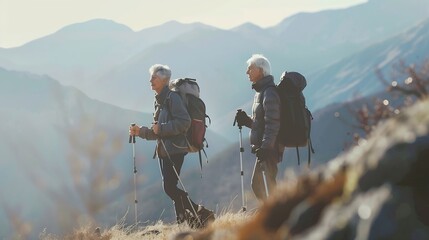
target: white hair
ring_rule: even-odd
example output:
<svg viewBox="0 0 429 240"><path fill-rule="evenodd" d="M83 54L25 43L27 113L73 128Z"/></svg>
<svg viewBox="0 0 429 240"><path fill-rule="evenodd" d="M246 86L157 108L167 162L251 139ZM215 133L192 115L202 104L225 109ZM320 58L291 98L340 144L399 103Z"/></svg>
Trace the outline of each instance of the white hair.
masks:
<svg viewBox="0 0 429 240"><path fill-rule="evenodd" d="M169 80L171 76L171 70L168 65L156 64L152 66L151 66L149 70L149 73L152 75L156 74L158 76L163 79L165 79Z"/></svg>
<svg viewBox="0 0 429 240"><path fill-rule="evenodd" d="M250 65L254 65L262 69L264 77L270 75L271 73L271 66L269 60L261 54L253 54L252 57L247 60L247 63L250 67Z"/></svg>

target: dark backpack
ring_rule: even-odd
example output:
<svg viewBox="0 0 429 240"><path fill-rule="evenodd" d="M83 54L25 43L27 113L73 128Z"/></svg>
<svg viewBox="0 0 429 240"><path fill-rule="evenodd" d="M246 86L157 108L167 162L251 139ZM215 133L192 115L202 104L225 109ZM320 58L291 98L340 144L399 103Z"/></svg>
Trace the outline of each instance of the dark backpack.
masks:
<svg viewBox="0 0 429 240"><path fill-rule="evenodd" d="M187 78L181 78L170 81L169 88L173 91L179 93L186 106L186 107L191 119L191 125L187 133L188 147L188 152L198 152L200 160L200 166L202 167L201 151L203 151L207 159L206 153L204 149L204 145L208 148L207 140L205 139L205 135L207 126L206 121L207 117L210 123L210 117L206 113L206 107L204 102L200 97L200 89L195 79Z"/></svg>
<svg viewBox="0 0 429 240"><path fill-rule="evenodd" d="M305 102L305 98L302 92L307 84L305 77L299 73L295 72L284 72L281 77L281 81L277 86L277 88L281 103L281 122L277 140L286 147L295 147L297 152L298 162L298 166L300 163L299 152L298 147L303 147L308 146L308 165L310 165L310 150L314 155L314 150L312 145L310 136L312 115L308 109Z"/></svg>

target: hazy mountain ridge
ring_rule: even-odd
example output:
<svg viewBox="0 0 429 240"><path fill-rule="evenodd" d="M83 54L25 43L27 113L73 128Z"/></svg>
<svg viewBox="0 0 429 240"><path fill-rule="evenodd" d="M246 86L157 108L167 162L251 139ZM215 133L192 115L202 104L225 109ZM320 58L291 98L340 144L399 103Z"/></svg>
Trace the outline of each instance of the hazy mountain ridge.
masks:
<svg viewBox="0 0 429 240"><path fill-rule="evenodd" d="M371 1L351 7L343 9L331 10L327 10L314 13L300 13L287 18L277 25L268 29L277 35L284 37L286 43L299 43L311 41L317 43L321 46L336 47L342 43L348 44L353 43L355 46L366 47L370 44L381 41L394 36L408 27L416 24L427 16L429 10L427 6L428 0L414 0L410 1L396 0L387 1L382 0L380 1ZM400 9L401 21L394 20L398 15ZM292 31L299 34L289 35Z"/></svg>
<svg viewBox="0 0 429 240"><path fill-rule="evenodd" d="M287 18L277 25L266 30L276 36L279 42L276 46L279 49L286 48L285 57L288 60L295 59L289 64L294 68L300 69L300 66L306 66L310 69L316 70L321 69L342 58L359 51L373 44L387 39L400 33L424 19L429 15L429 1L425 0L419 0L407 1L399 0L387 1L383 0L374 2L372 1L347 8L334 10L327 10L314 13L300 13ZM397 18L400 11L401 18Z"/></svg>
<svg viewBox="0 0 429 240"><path fill-rule="evenodd" d="M224 30L214 30L211 29L203 31L193 31L185 34L175 40L174 45L167 43L159 44L136 55L131 59L98 80L95 86L104 82L109 82L109 85L94 95L99 98L103 99L112 94L116 93L123 97L117 101L134 109L138 108L144 111L151 111L153 108L152 99L153 93L149 86L149 75L148 71L149 67L155 63L163 63L167 64L172 68L173 74L172 78L188 77L196 78L199 83L201 90L201 97L205 100L208 107L209 114L212 118L219 114L225 107L230 105L232 96L239 97L236 93L245 94L241 91L242 87L238 83L246 83L246 78L243 73L245 70L245 63L239 65L235 64L241 59L245 59L251 52L247 49L251 49L255 45L246 43L246 40L237 34L231 34ZM229 96L222 99L218 98L220 92ZM236 52L233 56L228 54L232 51ZM124 78L128 82L124 85ZM140 91L133 91L133 89L140 89ZM218 101L213 102L214 98ZM225 45L226 42L230 43Z"/></svg>
<svg viewBox="0 0 429 240"><path fill-rule="evenodd" d="M96 79L101 74L131 57L134 53L161 42L166 42L179 35L196 28L204 29L209 27L202 24L180 24L174 21L166 23L157 27L150 28L135 32L126 26L110 20L98 19L85 22L73 24L65 27L52 34L30 42L20 47L0 50L0 66L13 70L29 71L40 74L48 74L63 83L68 85L72 85L85 90L85 84L92 79Z"/></svg>
<svg viewBox="0 0 429 240"><path fill-rule="evenodd" d="M237 91L247 86L242 82L238 85L237 79L245 79L245 60L253 53L258 52L263 53L271 59L274 76L279 76L283 70L295 70L308 75L360 51L371 45L403 32L427 17L429 0L416 0L408 1L400 0L388 1L372 1L344 9L330 10L313 13L300 13L287 18L276 26L264 29L250 23L244 24L230 30L222 30L199 23L183 24L173 21L137 32L133 32L124 25L105 20L95 20L74 25L73 28L86 29L85 24L93 26L102 25L101 32L111 25L112 31L110 37L99 37L94 29L93 38L82 41L70 41L48 44L50 51L27 50L39 52L26 54L22 52L25 47L56 38L55 34L34 41L19 48L0 50L0 65L9 69L19 69L44 74L49 74L63 83L74 85L93 97L126 108L149 111L151 106L142 109L136 102L136 98L144 102L149 101L138 95L148 96L152 95L147 86L139 83L147 79L148 63L135 64L143 56L151 60L150 65L161 61L172 66L175 77L189 76L199 78L203 87L210 86L210 82L216 82ZM207 98L209 109L217 108L215 99L211 95ZM132 84L142 88L143 94L129 90ZM237 106L245 104L246 95L237 99ZM109 86L115 86L117 98L112 98L112 90L108 90ZM216 41L204 38L203 34L210 34ZM198 61L189 60L189 56L198 55ZM232 98L226 97L225 102L232 102ZM81 46L76 50L76 42ZM70 28L66 27L58 34ZM75 39L81 38L77 33ZM162 51L165 56L159 56ZM217 110L214 115L220 115ZM53 56L46 55L47 51Z"/></svg>
<svg viewBox="0 0 429 240"><path fill-rule="evenodd" d="M347 100L357 94L361 96L365 96L385 88L376 73L377 68L389 79L394 66L399 60L403 61L407 64L419 64L426 60L429 52L429 18L416 26L403 33L377 44L373 45L350 57L341 60L323 70L309 76L310 81L308 86L307 93L312 96L311 105L315 108L320 108L334 101L339 102ZM405 80L406 76L401 79L390 79L401 81ZM328 95L324 94L327 92L331 93ZM326 84L327 79L330 84Z"/></svg>

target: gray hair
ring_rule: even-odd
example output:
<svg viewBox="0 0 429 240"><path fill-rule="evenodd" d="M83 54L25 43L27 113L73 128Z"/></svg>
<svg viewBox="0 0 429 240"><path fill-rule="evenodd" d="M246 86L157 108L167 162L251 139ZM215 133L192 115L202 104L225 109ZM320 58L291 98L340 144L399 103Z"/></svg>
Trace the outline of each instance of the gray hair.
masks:
<svg viewBox="0 0 429 240"><path fill-rule="evenodd" d="M171 69L166 65L156 64L152 66L151 66L149 70L149 73L152 75L156 74L158 76L163 79L165 79L169 80L171 76Z"/></svg>
<svg viewBox="0 0 429 240"><path fill-rule="evenodd" d="M269 60L261 54L253 54L252 57L247 60L247 63L250 67L250 65L254 65L262 69L264 77L270 75L271 73L271 66Z"/></svg>

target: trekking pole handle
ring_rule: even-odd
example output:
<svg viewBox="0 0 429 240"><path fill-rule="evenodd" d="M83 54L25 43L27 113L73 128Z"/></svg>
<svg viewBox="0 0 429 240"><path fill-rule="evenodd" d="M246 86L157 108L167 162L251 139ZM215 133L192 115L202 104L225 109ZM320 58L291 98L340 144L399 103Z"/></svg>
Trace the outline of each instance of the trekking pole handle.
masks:
<svg viewBox="0 0 429 240"><path fill-rule="evenodd" d="M237 114L234 119L233 125L234 127L237 122ZM242 109L237 109L237 113L242 112ZM240 126L239 126L240 128L242 127Z"/></svg>
<svg viewBox="0 0 429 240"><path fill-rule="evenodd" d="M129 137L129 143L135 143L136 142L135 139L135 135L132 136L131 134ZM137 124L134 123L132 123L131 126L133 127Z"/></svg>

